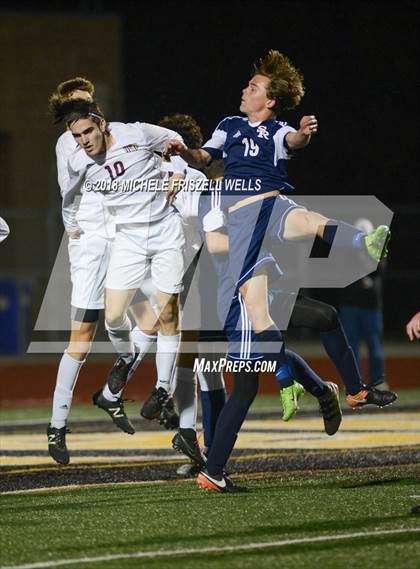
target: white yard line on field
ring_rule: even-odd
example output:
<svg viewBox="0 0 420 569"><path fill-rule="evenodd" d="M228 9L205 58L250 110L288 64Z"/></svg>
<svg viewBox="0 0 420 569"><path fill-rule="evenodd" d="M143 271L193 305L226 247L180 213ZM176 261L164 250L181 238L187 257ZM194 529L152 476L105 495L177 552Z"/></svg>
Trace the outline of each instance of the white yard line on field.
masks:
<svg viewBox="0 0 420 569"><path fill-rule="evenodd" d="M146 551L141 551L123 554L116 554L93 557L78 558L38 562L20 565L8 566L2 566L0 569L41 569L69 565L76 565L80 563L90 563L105 562L126 559L143 558L170 557L176 555L186 555L216 553L227 553L239 551L256 550L309 543L377 536L405 533L420 532L420 528L394 528L396 529L369 531L371 532L361 532L333 535L325 535L313 537L281 540L268 542L258 542L241 545L213 546L213 547L181 549Z"/></svg>

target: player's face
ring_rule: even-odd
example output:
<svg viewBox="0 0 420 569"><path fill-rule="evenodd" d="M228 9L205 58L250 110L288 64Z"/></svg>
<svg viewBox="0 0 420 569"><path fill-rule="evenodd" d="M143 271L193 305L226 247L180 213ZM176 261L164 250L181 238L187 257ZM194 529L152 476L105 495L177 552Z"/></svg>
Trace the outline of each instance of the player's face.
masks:
<svg viewBox="0 0 420 569"><path fill-rule="evenodd" d="M240 111L246 114L254 114L270 108L270 100L267 95L267 91L270 81L267 77L257 74L251 78L247 87L242 90L242 98L240 107Z"/></svg>
<svg viewBox="0 0 420 569"><path fill-rule="evenodd" d="M105 139L105 132L106 124L103 118L99 124L99 126L91 117L83 119L80 119L74 122L70 126L70 130L75 140L85 151L90 156L96 156L105 152L106 148Z"/></svg>

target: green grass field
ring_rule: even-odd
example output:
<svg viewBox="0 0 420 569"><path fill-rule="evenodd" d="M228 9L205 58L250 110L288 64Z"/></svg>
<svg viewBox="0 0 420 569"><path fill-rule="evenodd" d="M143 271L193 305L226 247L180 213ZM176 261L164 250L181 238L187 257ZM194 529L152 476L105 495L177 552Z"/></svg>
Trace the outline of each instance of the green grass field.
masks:
<svg viewBox="0 0 420 569"><path fill-rule="evenodd" d="M376 568L418 569L420 533L408 532L394 533L390 530L420 528L419 517L410 513L411 508L420 502L420 491L414 467L389 467L382 469L279 475L236 479L251 490L249 494L222 495L203 492L190 481L150 484L114 485L63 491L6 495L2 496L1 534L1 567L38 563L35 567L56 567L59 560L73 560L72 567L101 567L105 569L152 568L215 569L258 568ZM286 540L299 540L291 544L260 545ZM94 561L81 559L108 556L118 557ZM138 552L149 552L151 557L134 556ZM248 544L256 544L249 549L234 549ZM182 554L184 549L192 549L194 553ZM334 535L350 536L334 540ZM350 535L360 532L365 535L356 537ZM320 538L316 541L298 542L314 538ZM227 546L233 547L228 551L219 549Z"/></svg>

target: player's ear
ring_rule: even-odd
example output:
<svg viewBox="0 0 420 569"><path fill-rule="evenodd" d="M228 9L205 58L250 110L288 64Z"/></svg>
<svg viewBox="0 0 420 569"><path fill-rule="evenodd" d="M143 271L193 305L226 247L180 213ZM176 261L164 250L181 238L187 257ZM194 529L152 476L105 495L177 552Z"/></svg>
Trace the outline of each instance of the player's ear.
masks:
<svg viewBox="0 0 420 569"><path fill-rule="evenodd" d="M266 107L269 109L273 109L276 103L276 101L272 99L268 99L266 103Z"/></svg>
<svg viewBox="0 0 420 569"><path fill-rule="evenodd" d="M99 129L102 131L100 132L105 132L107 124L105 119L103 118L101 118L99 124Z"/></svg>

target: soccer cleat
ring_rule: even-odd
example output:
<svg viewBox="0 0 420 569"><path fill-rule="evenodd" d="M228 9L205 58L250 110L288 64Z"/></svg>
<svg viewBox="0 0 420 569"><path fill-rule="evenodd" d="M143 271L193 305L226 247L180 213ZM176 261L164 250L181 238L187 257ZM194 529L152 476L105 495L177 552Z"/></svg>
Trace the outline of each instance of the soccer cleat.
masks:
<svg viewBox="0 0 420 569"><path fill-rule="evenodd" d="M346 397L346 401L349 406L355 409L367 405L375 405L379 407L383 407L392 404L397 398L397 394L391 391L385 390L380 390L374 387L370 387L360 391L356 395L352 395L348 394Z"/></svg>
<svg viewBox="0 0 420 569"><path fill-rule="evenodd" d="M283 412L282 421L288 421L295 415L298 408L298 399L303 396L305 391L303 387L298 382L294 381L292 385L281 389L280 394L280 399L282 404Z"/></svg>
<svg viewBox="0 0 420 569"><path fill-rule="evenodd" d="M62 465L66 465L70 463L70 458L66 444L66 433L70 432L66 426L59 428L52 427L50 423L47 428L48 446L48 450L51 457L58 463Z"/></svg>
<svg viewBox="0 0 420 569"><path fill-rule="evenodd" d="M364 239L366 248L369 255L374 261L379 262L388 255L388 251L387 246L389 242L391 235L389 227L385 225L380 225L374 230L369 233Z"/></svg>
<svg viewBox="0 0 420 569"><path fill-rule="evenodd" d="M200 471L196 480L198 486L202 489L222 493L241 493L248 492L248 489L240 486L235 485L230 478L225 475L210 475L205 468Z"/></svg>
<svg viewBox="0 0 420 569"><path fill-rule="evenodd" d="M102 409L109 415L116 426L123 431L131 435L135 433L135 430L127 416L124 409L123 398L118 398L115 402L107 400L103 395L102 388L93 395L93 404Z"/></svg>
<svg viewBox="0 0 420 569"><path fill-rule="evenodd" d="M110 371L108 375L107 381L108 387L112 394L116 394L120 392L125 386L131 369L137 358L135 357L127 363L122 357L118 357L116 361Z"/></svg>
<svg viewBox="0 0 420 569"><path fill-rule="evenodd" d="M158 419L160 424L165 428L169 430L173 430L179 428L179 416L175 409L173 398L169 396L169 398L164 405Z"/></svg>
<svg viewBox="0 0 420 569"><path fill-rule="evenodd" d="M164 388L160 387L158 389L154 389L149 397L143 405L140 411L140 415L144 418L149 420L158 419L162 416L162 423L166 426L164 422L175 421L174 414L177 416L173 404L173 400L169 393ZM165 410L163 414L161 413Z"/></svg>
<svg viewBox="0 0 420 569"><path fill-rule="evenodd" d="M342 414L339 401L339 393L338 386L332 382L325 382L327 387L327 393L318 398L321 413L323 417L325 433L331 436L337 432L340 426L342 418Z"/></svg>
<svg viewBox="0 0 420 569"><path fill-rule="evenodd" d="M184 454L200 467L204 467L206 463L206 458L197 440L196 432L192 429L180 429L175 435L172 440L172 445L175 450Z"/></svg>

